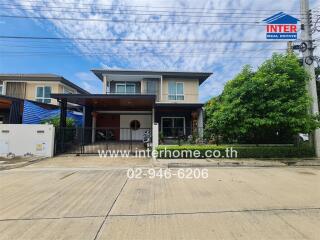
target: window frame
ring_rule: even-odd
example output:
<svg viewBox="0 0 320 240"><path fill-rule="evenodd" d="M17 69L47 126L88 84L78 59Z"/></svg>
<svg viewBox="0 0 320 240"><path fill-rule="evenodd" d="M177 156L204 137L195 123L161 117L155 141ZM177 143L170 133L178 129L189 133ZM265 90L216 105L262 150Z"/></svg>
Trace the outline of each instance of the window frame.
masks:
<svg viewBox="0 0 320 240"><path fill-rule="evenodd" d="M184 89L185 89L184 86L184 82L181 81L177 81L172 80L168 81L168 100L171 101L183 101L185 100ZM174 82L175 86L174 92L175 92L174 94L170 94L170 83ZM182 84L182 92L183 92L182 94L178 93L178 84ZM181 99L178 99L178 97L181 97ZM170 98L173 97L172 99Z"/></svg>
<svg viewBox="0 0 320 240"><path fill-rule="evenodd" d="M52 86L46 85L36 85L35 88L35 101L48 104L51 104L52 100L52 98L50 97L45 97L45 88L48 87L50 88L50 95L52 92ZM43 95L42 97L38 97L37 95L38 91L38 88L43 88ZM45 102L45 100L49 100L49 102Z"/></svg>
<svg viewBox="0 0 320 240"><path fill-rule="evenodd" d="M131 120L129 124L129 126L130 130L135 131L139 130L141 128L141 124L139 120L135 119L133 120ZM135 124L133 128L132 126L133 122L134 123L136 123L136 126Z"/></svg>
<svg viewBox="0 0 320 240"><path fill-rule="evenodd" d="M158 93L158 91L157 80L150 80L148 79L143 81L145 81L145 92L148 94L153 94L157 95ZM151 91L150 87L151 88L152 88L154 89L151 89L155 91Z"/></svg>
<svg viewBox="0 0 320 240"><path fill-rule="evenodd" d="M136 84L134 83L129 83L125 82L123 83L116 83L115 86L115 93L118 94L136 94ZM129 92L127 91L127 87L128 85L132 85L134 89L134 92ZM118 92L118 86L122 86L120 85L124 86L124 90L126 91L123 92Z"/></svg>
<svg viewBox="0 0 320 240"><path fill-rule="evenodd" d="M185 136L186 134L186 121L185 117L179 117L163 116L165 117L161 117L161 131L163 134L163 120L166 119L183 119L183 132ZM168 136L165 138L172 138L175 136ZM172 120L172 124L174 125L174 120ZM175 128L175 126L171 127L174 128Z"/></svg>

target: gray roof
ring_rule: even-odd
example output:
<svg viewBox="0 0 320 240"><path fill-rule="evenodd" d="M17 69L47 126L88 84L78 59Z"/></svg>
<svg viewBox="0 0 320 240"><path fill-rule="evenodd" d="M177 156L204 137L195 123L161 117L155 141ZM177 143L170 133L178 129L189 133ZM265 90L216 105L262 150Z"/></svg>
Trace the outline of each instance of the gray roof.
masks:
<svg viewBox="0 0 320 240"><path fill-rule="evenodd" d="M161 75L164 77L182 78L199 79L199 83L201 84L209 77L214 73L210 72L200 72L180 71L168 71L148 70L137 70L117 69L92 69L91 71L101 80L103 80L103 74L108 74L129 75Z"/></svg>
<svg viewBox="0 0 320 240"><path fill-rule="evenodd" d="M58 81L72 88L77 90L80 93L84 94L88 94L90 93L70 81L61 76L54 74L0 74L0 80L5 80L24 81Z"/></svg>

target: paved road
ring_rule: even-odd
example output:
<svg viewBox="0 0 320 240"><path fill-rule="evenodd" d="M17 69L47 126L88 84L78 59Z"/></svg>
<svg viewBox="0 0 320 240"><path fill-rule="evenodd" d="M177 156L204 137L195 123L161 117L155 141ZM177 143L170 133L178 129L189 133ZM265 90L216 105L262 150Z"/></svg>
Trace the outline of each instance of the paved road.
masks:
<svg viewBox="0 0 320 240"><path fill-rule="evenodd" d="M0 172L0 239L33 239L75 239L79 240L112 239L232 239L320 239L320 168L210 168L208 179L179 179L175 177L169 180L157 178L127 179L125 167L131 164L122 164L118 170L113 164L102 167L101 162L96 166L93 162L90 166L71 164L61 164L64 161L60 159L60 165L54 165L51 161L43 162L19 169Z"/></svg>

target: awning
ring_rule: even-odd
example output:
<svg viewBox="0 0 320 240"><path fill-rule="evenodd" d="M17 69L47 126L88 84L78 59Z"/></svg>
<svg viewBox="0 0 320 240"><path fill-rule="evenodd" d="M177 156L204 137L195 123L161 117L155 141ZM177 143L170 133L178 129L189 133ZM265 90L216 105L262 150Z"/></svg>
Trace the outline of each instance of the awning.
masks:
<svg viewBox="0 0 320 240"><path fill-rule="evenodd" d="M77 104L83 106L92 107L96 110L150 110L154 106L156 97L155 95L142 95L138 94L134 95L123 94L125 95L113 94L108 94L110 95L104 94L51 94L51 97L60 100L65 100L69 103Z"/></svg>
<svg viewBox="0 0 320 240"><path fill-rule="evenodd" d="M41 124L44 120L48 120L60 116L60 109L58 108L54 109L50 109L42 108L44 107L38 105L33 102L25 100L24 102L24 106L22 118L22 123L25 124ZM73 119L75 123L75 125L80 126L82 123L82 118L83 118L81 113L77 113L69 111L67 113L67 117Z"/></svg>
<svg viewBox="0 0 320 240"><path fill-rule="evenodd" d="M13 124L20 124L22 119L22 115L24 111L24 107L23 106L26 101L26 100L19 98L12 97L3 95L0 95L0 110L3 115L8 116L6 120L6 123ZM42 108L47 109L56 109L59 107L54 105L42 103L34 101L28 100L31 103ZM36 115L32 115L33 118Z"/></svg>
<svg viewBox="0 0 320 240"><path fill-rule="evenodd" d="M25 100L25 99L18 98L4 95L0 95L0 109L3 109L10 108L11 104L16 101L16 102L20 102L18 103L23 104ZM35 101L30 100L26 100L33 103L35 103L33 104L43 107L41 108L50 109L57 109L58 107L58 106L51 104L43 103Z"/></svg>

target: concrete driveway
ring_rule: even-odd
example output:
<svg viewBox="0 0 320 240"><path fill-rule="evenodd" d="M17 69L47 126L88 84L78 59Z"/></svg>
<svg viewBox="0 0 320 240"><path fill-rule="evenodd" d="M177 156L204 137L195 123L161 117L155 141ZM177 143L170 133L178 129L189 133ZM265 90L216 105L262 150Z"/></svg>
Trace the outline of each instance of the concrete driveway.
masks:
<svg viewBox="0 0 320 240"><path fill-rule="evenodd" d="M0 172L0 239L69 239L86 240L105 239L225 239L319 239L320 229L320 168L295 168L291 167L273 168L210 168L208 179L179 179L175 176L171 179L158 178L126 179L126 169L133 163L146 167L151 163L145 160L121 163L121 168L117 168L112 164L95 163L93 159L86 164L70 159L58 159L54 165L53 160L40 162L23 168Z"/></svg>

